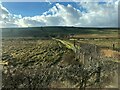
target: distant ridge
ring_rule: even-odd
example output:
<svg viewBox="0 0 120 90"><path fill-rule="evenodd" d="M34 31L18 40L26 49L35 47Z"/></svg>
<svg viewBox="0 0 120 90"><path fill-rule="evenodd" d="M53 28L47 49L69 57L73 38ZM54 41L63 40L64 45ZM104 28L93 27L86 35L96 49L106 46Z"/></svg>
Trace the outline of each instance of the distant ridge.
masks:
<svg viewBox="0 0 120 90"><path fill-rule="evenodd" d="M69 26L43 26L39 27L10 27L11 28L14 28L12 29L17 28L76 28L89 29L119 29L119 27L81 27ZM9 29L9 26L8 28L6 29ZM3 28L2 28L0 29L5 29Z"/></svg>
<svg viewBox="0 0 120 90"><path fill-rule="evenodd" d="M21 28L2 28L2 36L5 37L46 37L44 38L48 37L46 38L53 37L61 37L66 36L72 34L102 34L109 33L111 29L112 31L115 30L116 30L117 32L118 28L100 28L96 27L98 28L94 27L75 27L59 26L46 26L44 27L37 27Z"/></svg>

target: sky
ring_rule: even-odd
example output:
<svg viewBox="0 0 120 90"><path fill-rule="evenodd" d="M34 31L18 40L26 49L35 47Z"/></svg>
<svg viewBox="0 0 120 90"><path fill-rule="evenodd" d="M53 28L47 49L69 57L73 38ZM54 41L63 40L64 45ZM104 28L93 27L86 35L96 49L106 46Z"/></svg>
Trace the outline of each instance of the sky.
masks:
<svg viewBox="0 0 120 90"><path fill-rule="evenodd" d="M4 28L5 27L31 27L50 26L66 26L85 27L118 27L118 1L120 0L113 0L115 1L107 2L4 2L0 3L0 27Z"/></svg>
<svg viewBox="0 0 120 90"><path fill-rule="evenodd" d="M53 2L51 5L49 2L18 2L20 3L16 2L5 2L1 4L3 5L3 6L7 8L10 13L18 15L21 15L25 17L26 16L30 16L41 15L45 12L47 11L55 5L57 3ZM67 6L69 4L78 9L80 7L74 2L58 2L61 4L65 6Z"/></svg>

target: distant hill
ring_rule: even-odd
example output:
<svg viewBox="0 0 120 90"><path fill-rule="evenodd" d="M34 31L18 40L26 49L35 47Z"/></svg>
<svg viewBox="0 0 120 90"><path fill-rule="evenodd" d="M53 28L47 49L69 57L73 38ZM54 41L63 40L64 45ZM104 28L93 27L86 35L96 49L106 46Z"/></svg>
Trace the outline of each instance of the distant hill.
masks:
<svg viewBox="0 0 120 90"><path fill-rule="evenodd" d="M115 30L115 31L119 29L115 28L91 28L90 26L90 28L74 27L68 27L58 26L52 27L53 26L49 27L38 27L22 28L2 28L2 37L59 37L72 34L103 34L101 33L106 34L110 33L111 29L112 31Z"/></svg>

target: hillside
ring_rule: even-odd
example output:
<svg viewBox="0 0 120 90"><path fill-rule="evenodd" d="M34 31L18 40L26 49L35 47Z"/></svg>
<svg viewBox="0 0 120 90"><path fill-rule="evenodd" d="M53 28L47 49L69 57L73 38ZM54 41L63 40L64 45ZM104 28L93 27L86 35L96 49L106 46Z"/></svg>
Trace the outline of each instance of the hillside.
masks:
<svg viewBox="0 0 120 90"><path fill-rule="evenodd" d="M114 34L118 33L118 29L116 28L89 28L73 27L59 27L61 26L57 27L58 26L54 27L39 27L23 28L2 28L2 36L5 37L48 37L46 38L51 37L63 37L67 35L71 35L72 33L72 35L76 34L74 35L85 34Z"/></svg>

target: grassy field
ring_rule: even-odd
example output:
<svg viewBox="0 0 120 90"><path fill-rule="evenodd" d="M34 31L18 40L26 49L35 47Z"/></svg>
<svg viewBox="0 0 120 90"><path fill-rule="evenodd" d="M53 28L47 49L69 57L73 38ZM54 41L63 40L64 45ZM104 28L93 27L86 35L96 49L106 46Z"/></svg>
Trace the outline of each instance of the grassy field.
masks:
<svg viewBox="0 0 120 90"><path fill-rule="evenodd" d="M85 43L93 44L97 45L101 47L104 47L114 49L112 48L120 50L120 46L119 45L120 39L95 39L93 40L89 39L85 40L87 39L81 39L83 40L78 40L78 42ZM113 46L114 43L114 48Z"/></svg>
<svg viewBox="0 0 120 90"><path fill-rule="evenodd" d="M119 62L118 58L120 54L119 49L117 42L120 40L115 37L114 37L106 39L107 35L105 38L95 37L90 38L91 36L93 34L85 34L89 36L90 36L85 38L84 35L76 38L77 33L76 35L71 36L67 37L59 37L47 38L45 37L44 39L39 37L11 37L3 38L2 45L2 58L3 62L7 62L8 64L9 65L4 65L3 70L3 76L2 78L3 88L10 88L14 89L25 88L87 88L95 88L99 87L104 88L108 87L109 88L113 88L118 87L118 66ZM94 34L96 32L97 34L97 31L93 30ZM115 46L113 49L113 44L115 44ZM110 34L114 32L113 30L111 33ZM102 30L101 33L103 33ZM108 33L108 31L105 32Z"/></svg>

